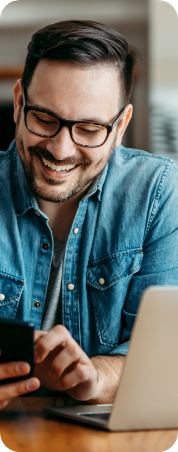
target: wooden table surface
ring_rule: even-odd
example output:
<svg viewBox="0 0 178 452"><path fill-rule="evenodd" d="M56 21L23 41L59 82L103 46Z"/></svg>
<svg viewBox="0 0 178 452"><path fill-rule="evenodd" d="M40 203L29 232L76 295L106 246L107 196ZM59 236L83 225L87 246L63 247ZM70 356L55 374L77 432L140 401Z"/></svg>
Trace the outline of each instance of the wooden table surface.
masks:
<svg viewBox="0 0 178 452"><path fill-rule="evenodd" d="M16 399L5 409L0 412L0 432L2 440L6 447L17 452L117 452L161 452L167 450L175 443L178 432L177 430L168 430L125 432L112 433L99 430L60 420L59 418L54 418L46 417L43 413L43 406L62 405L65 403L59 398L49 397L45 398L29 397L22 397Z"/></svg>

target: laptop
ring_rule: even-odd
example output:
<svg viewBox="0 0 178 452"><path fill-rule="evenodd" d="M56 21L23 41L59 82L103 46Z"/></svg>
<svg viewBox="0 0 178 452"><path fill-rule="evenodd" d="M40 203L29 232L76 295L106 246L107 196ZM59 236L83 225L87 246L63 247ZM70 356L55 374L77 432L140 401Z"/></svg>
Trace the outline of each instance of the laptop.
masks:
<svg viewBox="0 0 178 452"><path fill-rule="evenodd" d="M174 286L165 287L159 286L152 286L144 292L131 337L131 341L120 383L115 398L113 405L86 405L67 407L45 407L44 411L49 414L55 415L61 418L65 418L107 430L114 431L155 429L172 428L178 428L178 287Z"/></svg>

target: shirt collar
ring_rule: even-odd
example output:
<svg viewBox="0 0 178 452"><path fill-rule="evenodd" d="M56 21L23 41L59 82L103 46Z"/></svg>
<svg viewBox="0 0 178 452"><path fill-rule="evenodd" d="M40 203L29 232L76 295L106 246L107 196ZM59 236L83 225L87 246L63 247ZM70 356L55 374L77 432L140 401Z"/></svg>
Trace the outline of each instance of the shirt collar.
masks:
<svg viewBox="0 0 178 452"><path fill-rule="evenodd" d="M28 210L32 208L39 211L41 213L37 202L31 190L25 174L25 172L19 156L15 145L15 141L14 139L9 148L8 151L12 151L12 189L14 204L16 212L19 216L25 214Z"/></svg>
<svg viewBox="0 0 178 452"><path fill-rule="evenodd" d="M16 148L15 140L13 140L9 147L8 151L13 151L12 158L12 189L15 209L18 215L22 215L26 213L30 209L32 208L42 213L39 208L37 201L32 192L26 177L24 169ZM108 163L107 163L101 174L94 179L87 193L83 199L86 197L89 197L93 195L97 192L97 196L99 201L101 201L102 190L106 177L108 170ZM43 214L46 219L46 215Z"/></svg>
<svg viewBox="0 0 178 452"><path fill-rule="evenodd" d="M108 169L108 162L107 164L104 168L102 172L102 173L95 177L89 189L83 199L84 199L93 195L97 192L97 197L100 202L101 200L101 198L103 186L105 181Z"/></svg>

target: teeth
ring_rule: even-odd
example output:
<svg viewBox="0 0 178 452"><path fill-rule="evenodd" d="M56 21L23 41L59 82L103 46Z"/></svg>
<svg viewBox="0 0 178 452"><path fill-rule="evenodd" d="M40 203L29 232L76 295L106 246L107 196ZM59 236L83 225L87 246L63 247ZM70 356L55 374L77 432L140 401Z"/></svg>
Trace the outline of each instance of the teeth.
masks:
<svg viewBox="0 0 178 452"><path fill-rule="evenodd" d="M68 171L74 168L76 166L74 165L55 165L55 164L50 162L44 158L42 157L43 164L48 167L57 172L64 171Z"/></svg>

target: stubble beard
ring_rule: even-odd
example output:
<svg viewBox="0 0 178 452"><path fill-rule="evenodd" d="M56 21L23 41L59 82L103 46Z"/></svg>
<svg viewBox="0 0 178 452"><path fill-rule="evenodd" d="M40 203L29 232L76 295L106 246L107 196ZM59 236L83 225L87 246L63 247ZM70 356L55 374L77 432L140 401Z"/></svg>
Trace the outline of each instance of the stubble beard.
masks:
<svg viewBox="0 0 178 452"><path fill-rule="evenodd" d="M115 145L116 135L111 146L106 160L100 169L100 160L90 172L90 168L91 162L85 158L69 157L60 161L55 159L53 155L46 149L39 146L34 146L28 147L28 152L31 159L27 160L22 139L19 132L19 121L17 121L15 139L16 137L16 145L29 185L34 196L43 200L55 203L63 202L72 197L81 191L86 187L90 186L94 179L101 174L111 156ZM35 166L35 160L42 157L48 160L48 161L57 165L81 165L80 174L80 179L71 183L67 190L59 193L54 193L54 186L62 187L66 180L58 180L47 177L41 171L41 177L49 186L49 188L42 187L37 181L37 172Z"/></svg>

